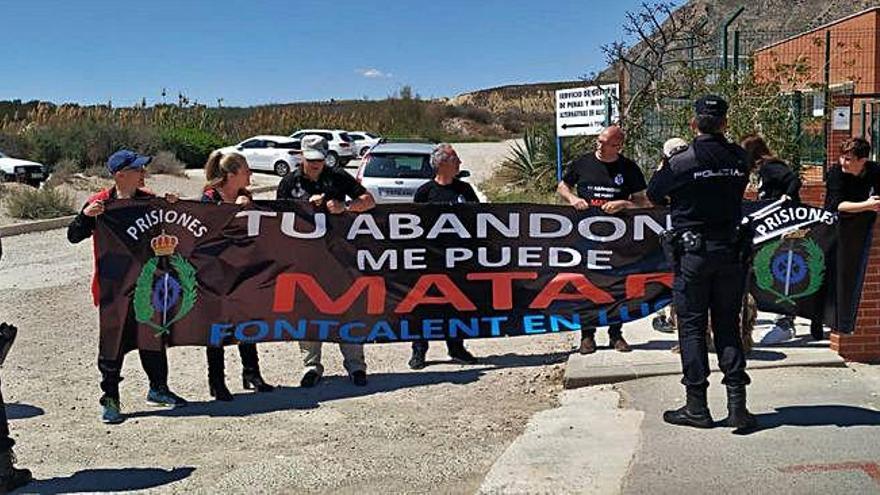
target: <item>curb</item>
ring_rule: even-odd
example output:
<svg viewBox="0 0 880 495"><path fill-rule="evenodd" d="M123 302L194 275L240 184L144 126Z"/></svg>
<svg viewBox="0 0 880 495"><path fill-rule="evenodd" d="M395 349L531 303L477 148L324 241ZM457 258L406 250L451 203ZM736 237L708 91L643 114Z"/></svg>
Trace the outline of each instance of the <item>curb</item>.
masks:
<svg viewBox="0 0 880 495"><path fill-rule="evenodd" d="M563 385L564 389L572 389L590 386L616 383L649 377L662 376L679 376L681 372L681 364L676 362L646 363L608 366L596 365L590 366L583 357L576 355L571 355L566 364ZM847 367L843 358L830 352L813 355L790 355L786 359L778 361L769 361L749 360L747 370L783 368L792 367ZM712 372L721 372L716 363L712 362L711 367Z"/></svg>
<svg viewBox="0 0 880 495"><path fill-rule="evenodd" d="M7 237L30 233L39 232L67 227L77 215L66 216L50 219L19 223L5 226L0 226L0 237Z"/></svg>
<svg viewBox="0 0 880 495"><path fill-rule="evenodd" d="M71 215L57 218L18 223L4 226L0 226L0 238L4 238L19 235L63 228L65 228L72 222L76 215ZM276 190L278 186L270 185L252 188L251 192L257 194Z"/></svg>

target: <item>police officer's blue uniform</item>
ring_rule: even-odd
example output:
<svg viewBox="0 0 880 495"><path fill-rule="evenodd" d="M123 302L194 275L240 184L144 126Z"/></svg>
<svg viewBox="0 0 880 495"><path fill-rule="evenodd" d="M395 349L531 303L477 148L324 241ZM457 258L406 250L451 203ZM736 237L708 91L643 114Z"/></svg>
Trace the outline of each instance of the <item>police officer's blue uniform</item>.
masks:
<svg viewBox="0 0 880 495"><path fill-rule="evenodd" d="M736 427L754 427L754 417L745 409L745 386L751 382L745 371L746 362L739 334L739 316L741 312L746 270L740 229L742 197L748 180L748 166L745 150L729 142L721 134L728 104L718 97L710 96L699 99L696 106L697 121L720 124L712 133L700 133L689 149L671 158L668 164L655 173L646 192L654 204L670 204L674 234L674 273L673 299L677 316L683 371L688 400L686 407L664 414L664 419L669 423L701 427L714 426L706 402L707 379L710 373L706 337L706 330L710 311L716 351L728 390L728 405L732 412L727 422Z"/></svg>

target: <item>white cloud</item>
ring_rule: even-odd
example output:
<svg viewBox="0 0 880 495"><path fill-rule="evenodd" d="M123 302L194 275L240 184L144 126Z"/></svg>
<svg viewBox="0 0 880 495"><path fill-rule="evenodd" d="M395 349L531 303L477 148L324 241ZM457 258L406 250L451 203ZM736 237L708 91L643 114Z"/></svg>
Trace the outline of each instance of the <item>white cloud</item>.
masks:
<svg viewBox="0 0 880 495"><path fill-rule="evenodd" d="M382 72L381 70L374 68L369 68L365 69L357 69L355 72L361 75L366 78L376 79L377 78L391 78L393 74Z"/></svg>

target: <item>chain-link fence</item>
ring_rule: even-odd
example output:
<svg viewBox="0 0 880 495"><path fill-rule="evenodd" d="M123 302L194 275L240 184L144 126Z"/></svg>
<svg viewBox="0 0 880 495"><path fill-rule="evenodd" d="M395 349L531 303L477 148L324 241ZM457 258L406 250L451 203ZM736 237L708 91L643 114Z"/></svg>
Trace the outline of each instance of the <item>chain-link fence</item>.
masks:
<svg viewBox="0 0 880 495"><path fill-rule="evenodd" d="M852 110L853 134L866 136L877 148L880 142L880 31L875 25L863 28L862 24L836 25L807 33L737 30L717 33L687 47L669 50L676 58L664 61L664 68L653 76L642 67L624 64L625 98L644 96L645 87L663 96L638 111L638 122L626 122L627 127L637 127L638 144L631 144L629 152L643 163L657 161L663 141L672 137L687 137L691 101L708 91L718 92L731 101L730 136L740 140L745 134L760 133L772 144L775 152L795 166L825 164L827 155L826 138L831 125L830 92L843 83L854 86L853 93L875 96L856 100Z"/></svg>

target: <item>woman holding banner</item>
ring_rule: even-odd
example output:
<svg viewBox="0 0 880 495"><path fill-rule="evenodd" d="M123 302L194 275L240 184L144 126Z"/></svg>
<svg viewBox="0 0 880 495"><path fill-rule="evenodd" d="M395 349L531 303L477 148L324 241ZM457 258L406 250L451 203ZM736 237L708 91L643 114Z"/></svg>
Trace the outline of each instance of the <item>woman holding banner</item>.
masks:
<svg viewBox="0 0 880 495"><path fill-rule="evenodd" d="M244 156L236 153L223 154L215 150L209 157L205 166L206 183L201 200L217 204L228 203L246 205L253 199L247 188L252 173ZM206 349L208 368L208 376L210 395L220 401L230 401L234 399L226 385L224 370L224 349L222 345L215 347L209 345ZM242 373L243 388L254 389L258 392L271 392L275 388L263 380L259 367L259 361L256 345L240 343L238 347L243 368Z"/></svg>
<svg viewBox="0 0 880 495"><path fill-rule="evenodd" d="M746 152L750 169L758 178L758 191L757 199L761 201L776 201L786 196L796 203L801 202L799 193L802 183L798 175L787 164L772 153L763 138L757 134L746 137L740 145ZM795 321L795 315L778 315L773 329L763 337L761 344L773 344L780 343L790 340L796 336Z"/></svg>

